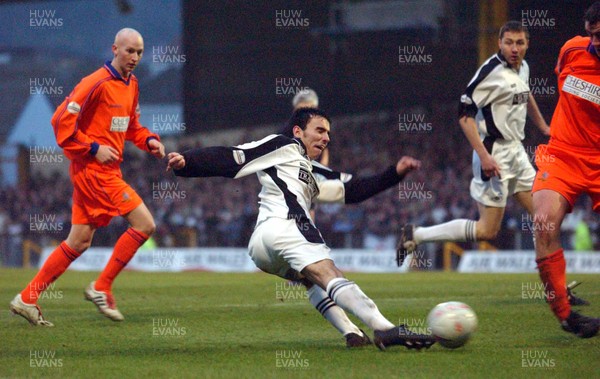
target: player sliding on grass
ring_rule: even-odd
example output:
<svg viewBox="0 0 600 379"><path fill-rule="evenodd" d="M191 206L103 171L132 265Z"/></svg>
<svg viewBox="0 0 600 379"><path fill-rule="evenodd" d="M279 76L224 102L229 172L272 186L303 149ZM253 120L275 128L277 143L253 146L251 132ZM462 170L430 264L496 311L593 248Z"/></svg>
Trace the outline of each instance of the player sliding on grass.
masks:
<svg viewBox="0 0 600 379"><path fill-rule="evenodd" d="M470 187L470 195L477 203L480 216L479 220L456 219L442 224L426 227L416 227L409 223L402 228L397 250L397 260L399 267L407 255L414 251L419 243L439 241L485 241L495 239L500 230L508 197L512 196L528 214L533 215L533 208L531 190L534 181L535 171L522 144L527 114L544 135L549 135L549 128L541 114L534 98L529 89L529 67L524 59L529 44L529 32L519 21L509 21L500 29L498 42L499 52L492 56L478 69L460 100L459 123L473 150L473 177ZM569 299L573 305L588 305L587 301L574 296L571 290L567 288Z"/></svg>
<svg viewBox="0 0 600 379"><path fill-rule="evenodd" d="M353 282L346 279L330 257L329 249L308 214L312 201L354 203L362 201L396 184L409 172L420 167L420 161L406 156L380 174L364 178L354 178L350 175L334 172L312 163L329 144L330 121L324 112L314 108L301 108L295 111L288 125L290 133L294 138L283 135L271 135L259 141L232 147L214 147L193 149L182 153L169 153L167 170L173 168L177 176L192 177L220 176L237 178L256 173L262 186L258 219L249 244L249 253L258 268L268 273L290 280L301 280L311 287L308 292L310 302L339 329L337 322L352 333L365 344L370 344L368 337L348 320L342 309L355 315L374 332L374 343L383 350L390 345L400 345L418 349L430 347L435 341L432 336L413 333L403 325L395 326L382 315L373 301Z"/></svg>
<svg viewBox="0 0 600 379"><path fill-rule="evenodd" d="M84 292L86 299L92 301L104 315L115 322L125 319L116 307L112 294L112 282L131 259L137 250L155 230L154 219L140 197L122 178L120 169L125 140L133 142L137 147L150 153L159 158L164 158L164 147L157 136L139 124L138 86L137 79L131 74L141 59L144 48L142 36L134 29L124 28L117 33L112 49L114 58L92 74L84 78L58 108L51 120L58 144L70 160L70 175L74 186L72 212L72 226L68 237L50 255L36 276L10 303L11 311L24 317L33 325L54 326L44 318L36 302L40 294L64 272L90 245L96 229L107 225L114 216L123 216L132 226L118 239L109 262L96 281L89 284Z"/></svg>

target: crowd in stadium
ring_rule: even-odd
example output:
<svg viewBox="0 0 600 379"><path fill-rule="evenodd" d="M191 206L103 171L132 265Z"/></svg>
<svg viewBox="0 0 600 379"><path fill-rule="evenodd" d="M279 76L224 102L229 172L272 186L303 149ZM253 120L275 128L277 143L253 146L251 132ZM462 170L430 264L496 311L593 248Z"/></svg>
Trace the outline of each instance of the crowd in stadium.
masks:
<svg viewBox="0 0 600 379"><path fill-rule="evenodd" d="M316 207L316 223L331 247L376 248L394 248L396 241L396 232L402 224L409 222L419 225L429 225L457 218L477 219L477 208L468 191L471 176L471 150L455 120L454 107L433 111L418 108L401 111L393 116L387 113L370 117L333 119L330 149L330 167L357 175L370 175L382 170L403 155L411 155L423 161L422 169L413 173L395 189L389 190L361 204L356 205L320 204ZM153 214L157 227L153 242L158 246L246 246L256 220L259 185L254 175L234 181L221 178L195 179L178 178L165 171L165 163L129 146L122 167L124 177L143 198ZM48 246L67 237L70 226L72 185L66 172L64 176L31 177L27 185L0 189L0 234L7 251L21 251L17 247L26 239ZM529 218L513 201L509 201L502 230L493 244L501 249L532 248ZM584 197L575 212L563 225L566 247L573 249L573 231L580 222L587 224L593 237L600 232L598 217L579 209L592 209L584 203L590 199ZM97 230L94 246L111 246L127 226L123 218L114 218L108 228ZM422 115L421 119L428 127L418 131L399 129L398 114ZM194 140L187 137L178 137L173 142L179 151L195 146ZM529 153L535 148L527 148L527 139L524 144Z"/></svg>

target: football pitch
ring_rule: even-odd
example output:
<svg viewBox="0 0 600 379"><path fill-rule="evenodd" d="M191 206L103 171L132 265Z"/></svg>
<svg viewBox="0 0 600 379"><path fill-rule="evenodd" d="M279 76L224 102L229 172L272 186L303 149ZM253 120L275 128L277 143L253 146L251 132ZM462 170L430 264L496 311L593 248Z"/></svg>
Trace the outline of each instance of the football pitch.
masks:
<svg viewBox="0 0 600 379"><path fill-rule="evenodd" d="M0 269L1 298L0 377L111 377L152 378L156 377L225 378L301 377L324 378L453 378L457 377L514 378L591 378L600 376L600 337L584 340L563 332L545 304L537 275L503 275L440 273L374 274L348 274L378 305L383 314L395 323L406 323L418 332L426 329L425 320L430 309L438 303L453 300L465 302L476 311L479 321L478 330L468 344L456 350L448 350L436 344L429 350L415 351L393 346L383 353L373 346L348 350L341 335L307 302L303 290L267 274L169 273L124 272L116 281L114 292L119 308L126 318L124 322L115 323L99 314L93 304L83 300L83 290L98 274L91 272L67 272L45 294L39 302L46 318L55 324L54 328L31 327L23 318L10 315L7 304L35 274L34 270ZM600 316L600 275L572 275L567 278L584 282L575 292L593 305L581 308L586 315Z"/></svg>

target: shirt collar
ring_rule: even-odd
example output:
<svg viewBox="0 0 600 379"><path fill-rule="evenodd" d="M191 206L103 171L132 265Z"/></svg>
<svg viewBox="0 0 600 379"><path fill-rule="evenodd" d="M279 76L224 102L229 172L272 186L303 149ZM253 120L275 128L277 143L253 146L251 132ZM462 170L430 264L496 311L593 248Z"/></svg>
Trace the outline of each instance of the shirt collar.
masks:
<svg viewBox="0 0 600 379"><path fill-rule="evenodd" d="M126 85L129 85L131 78L132 74L131 73L126 81L117 70L112 65L110 60L107 60L104 65L104 66L110 73L115 79L123 81Z"/></svg>
<svg viewBox="0 0 600 379"><path fill-rule="evenodd" d="M302 150L300 155L307 156L308 153L306 148L301 139L296 137L294 139L300 146Z"/></svg>
<svg viewBox="0 0 600 379"><path fill-rule="evenodd" d="M512 65L508 62L502 54L500 50L499 50L497 54L498 59L500 60L504 67L506 67L512 69L518 73L519 71ZM522 63L521 66L522 68Z"/></svg>
<svg viewBox="0 0 600 379"><path fill-rule="evenodd" d="M595 48L590 41L590 42L586 50L598 59L600 59L600 55L599 57Z"/></svg>

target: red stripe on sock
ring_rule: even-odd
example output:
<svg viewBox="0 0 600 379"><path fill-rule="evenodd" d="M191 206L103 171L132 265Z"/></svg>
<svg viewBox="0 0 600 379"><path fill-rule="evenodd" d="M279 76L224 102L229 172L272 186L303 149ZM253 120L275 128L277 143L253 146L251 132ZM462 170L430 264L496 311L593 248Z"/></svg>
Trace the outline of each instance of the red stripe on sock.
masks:
<svg viewBox="0 0 600 379"><path fill-rule="evenodd" d="M148 238L145 234L130 227L125 233L123 233L115 245L112 256L96 282L95 285L95 290L111 293L112 284L117 276L133 257L139 248Z"/></svg>
<svg viewBox="0 0 600 379"><path fill-rule="evenodd" d="M70 264L73 261L81 255L71 248L63 241L50 255L37 274L21 293L22 300L26 303L31 304L35 304L41 293L51 284L63 274Z"/></svg>
<svg viewBox="0 0 600 379"><path fill-rule="evenodd" d="M563 321L569 316L571 309L566 288L566 263L564 257L564 253L563 249L558 249L557 251L545 257L536 260L538 266L539 274L546 291L546 298L552 311L559 320Z"/></svg>

